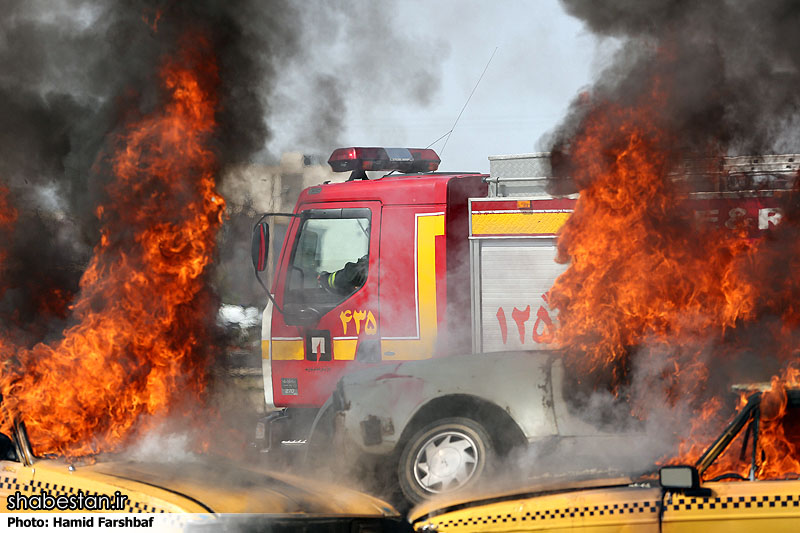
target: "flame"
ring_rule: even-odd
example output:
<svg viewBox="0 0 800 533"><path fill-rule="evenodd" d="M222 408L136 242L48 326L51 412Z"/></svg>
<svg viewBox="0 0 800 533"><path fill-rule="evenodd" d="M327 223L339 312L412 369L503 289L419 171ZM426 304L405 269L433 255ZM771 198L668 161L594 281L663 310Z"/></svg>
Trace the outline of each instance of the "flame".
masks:
<svg viewBox="0 0 800 533"><path fill-rule="evenodd" d="M752 312L751 291L735 282L736 259L751 255L754 245L744 232L705 229L692 219L692 210L686 207L686 194L670 175L670 154L663 149L663 134L648 122L649 109L628 109L609 105L601 106L588 116L584 135L573 144L574 181L585 184L574 212L559 235L559 260L570 263L569 269L557 280L550 293L551 305L559 311L559 328L555 340L573 355L571 362L582 374L599 376L615 390L625 379L630 369L630 348L646 342L671 348L674 338L705 339L711 329L719 336ZM665 371L674 376L706 373L693 354L671 360ZM623 138L609 148L607 138Z"/></svg>
<svg viewBox="0 0 800 533"><path fill-rule="evenodd" d="M176 57L165 62L160 72L165 100L164 106L133 121L114 143L117 148L107 161L98 161L97 170L107 163L115 177L106 188L107 198L96 210L102 226L100 240L80 281L80 291L71 307L73 323L57 341L27 349L12 346L11 339L0 339L0 355L5 363L0 383L6 413L2 427L7 430L13 415L25 422L37 454L83 455L116 450L130 438L153 423L152 415L166 415L186 394L200 398L207 378L205 365L210 343L206 318L213 302L204 284L204 276L213 256L215 235L221 223L225 202L215 190L216 158L211 146L215 127L217 68L208 42L195 36Z"/></svg>
<svg viewBox="0 0 800 533"><path fill-rule="evenodd" d="M773 377L770 389L764 392L761 399L759 447L757 458L760 462L755 475L760 479L767 479L791 476L795 477L800 476L800 422L796 413L787 410L788 399L787 394L787 388L797 388L800 383L800 371L796 368L790 367L780 376Z"/></svg>
<svg viewBox="0 0 800 533"><path fill-rule="evenodd" d="M777 479L800 476L800 420L796 411L788 410L788 388L797 389L800 383L797 379L800 375L796 369L790 367L781 376L774 376L768 389L762 392L759 400L758 439L757 448L753 454L752 426L746 426L704 474L705 479L714 479L720 476L735 474L747 479L751 474L757 479ZM709 421L719 421L722 410L717 399L712 399L708 407L695 417L690 434L693 439L681 442L678 454L667 462L673 464L691 464L698 460L707 445L716 435L710 431ZM739 397L738 408L747 405L749 393L741 392ZM723 479L730 480L737 478L728 476ZM716 424L718 432L722 424ZM753 471L753 457L756 465Z"/></svg>
<svg viewBox="0 0 800 533"><path fill-rule="evenodd" d="M774 477L800 471L796 447L785 434L786 383L798 383L790 368L798 361L800 310L796 304L800 287L793 272L800 264L800 213L797 194L787 197L786 216L772 235L753 237L744 224L730 229L711 228L694 217L685 180L676 179L686 155L679 133L669 126L669 84L655 78L642 98L623 103L583 99L589 108L567 148L567 171L581 190L574 211L558 238L559 260L570 264L549 293L551 306L558 311L559 323L554 340L564 351L565 362L582 386L607 389L630 400L635 415L645 418L656 401L677 409L680 402L692 411L690 434L681 442L677 454L666 462L693 463L722 428L730 409L720 393L733 383L718 383L729 376L725 368L743 354L769 353L773 365L782 364L785 370L773 378L773 387L761 400L765 414L759 440L759 476ZM707 472L711 478L727 468L748 474L749 460L739 465L738 458L723 460ZM719 157L716 147L694 147L703 155ZM755 375L770 367L753 364L748 369Z"/></svg>

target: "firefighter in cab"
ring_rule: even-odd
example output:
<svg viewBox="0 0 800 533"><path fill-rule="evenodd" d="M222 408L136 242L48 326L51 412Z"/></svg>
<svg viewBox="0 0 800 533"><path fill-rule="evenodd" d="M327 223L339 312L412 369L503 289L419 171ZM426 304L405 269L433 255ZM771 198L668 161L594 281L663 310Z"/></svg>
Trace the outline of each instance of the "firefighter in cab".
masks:
<svg viewBox="0 0 800 533"><path fill-rule="evenodd" d="M343 268L331 273L324 271L320 273L317 279L319 286L332 293L343 295L348 295L353 293L365 284L366 279L368 260L368 255L364 255L355 262L347 262Z"/></svg>

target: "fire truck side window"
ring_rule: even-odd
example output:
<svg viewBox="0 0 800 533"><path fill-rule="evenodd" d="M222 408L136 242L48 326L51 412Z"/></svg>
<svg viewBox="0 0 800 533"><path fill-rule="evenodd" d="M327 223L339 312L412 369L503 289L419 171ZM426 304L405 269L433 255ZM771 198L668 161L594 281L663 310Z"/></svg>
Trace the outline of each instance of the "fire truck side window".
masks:
<svg viewBox="0 0 800 533"><path fill-rule="evenodd" d="M324 284L330 275L341 271L349 263L355 264L368 255L370 223L368 218L312 218L304 221L296 241L286 297L288 301L299 303L323 302L328 303L342 299L357 290L358 285L349 290L334 292L327 290ZM366 261L359 263L365 265Z"/></svg>

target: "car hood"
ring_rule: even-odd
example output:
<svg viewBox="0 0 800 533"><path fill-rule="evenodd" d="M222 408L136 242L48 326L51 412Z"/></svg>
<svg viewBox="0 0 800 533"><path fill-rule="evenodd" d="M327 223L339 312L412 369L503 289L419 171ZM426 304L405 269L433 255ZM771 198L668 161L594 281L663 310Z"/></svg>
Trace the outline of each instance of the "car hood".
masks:
<svg viewBox="0 0 800 533"><path fill-rule="evenodd" d="M37 461L34 466L40 479L47 478L47 471L62 473L69 471L70 485L78 488L82 483L90 492L105 492L119 490L124 494L131 494L131 501L140 501L148 505L145 510L153 510L226 513L251 513L289 515L394 517L400 515L390 504L362 493L334 485L287 474L243 467L225 459L215 458L213 460L158 463L122 461L100 462L89 465L71 467L62 461L49 460Z"/></svg>
<svg viewBox="0 0 800 533"><path fill-rule="evenodd" d="M502 489L492 492L483 491L479 492L460 492L450 496L443 496L432 498L413 508L409 513L408 518L411 523L458 509L463 509L503 501L532 498L549 494L571 492L580 490L602 488L613 488L627 486L633 483L633 478L625 476L618 477L599 477L560 479L552 477L511 489Z"/></svg>

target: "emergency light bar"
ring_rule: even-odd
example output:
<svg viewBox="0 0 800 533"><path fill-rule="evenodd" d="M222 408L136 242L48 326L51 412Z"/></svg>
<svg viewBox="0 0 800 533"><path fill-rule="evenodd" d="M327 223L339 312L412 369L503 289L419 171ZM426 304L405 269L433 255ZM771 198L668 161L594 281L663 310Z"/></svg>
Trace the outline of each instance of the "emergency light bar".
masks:
<svg viewBox="0 0 800 533"><path fill-rule="evenodd" d="M405 173L433 171L437 170L440 163L440 157L431 149L399 148L365 147L337 148L329 158L328 162L334 172L341 172L352 171L362 173L366 171L397 171Z"/></svg>

